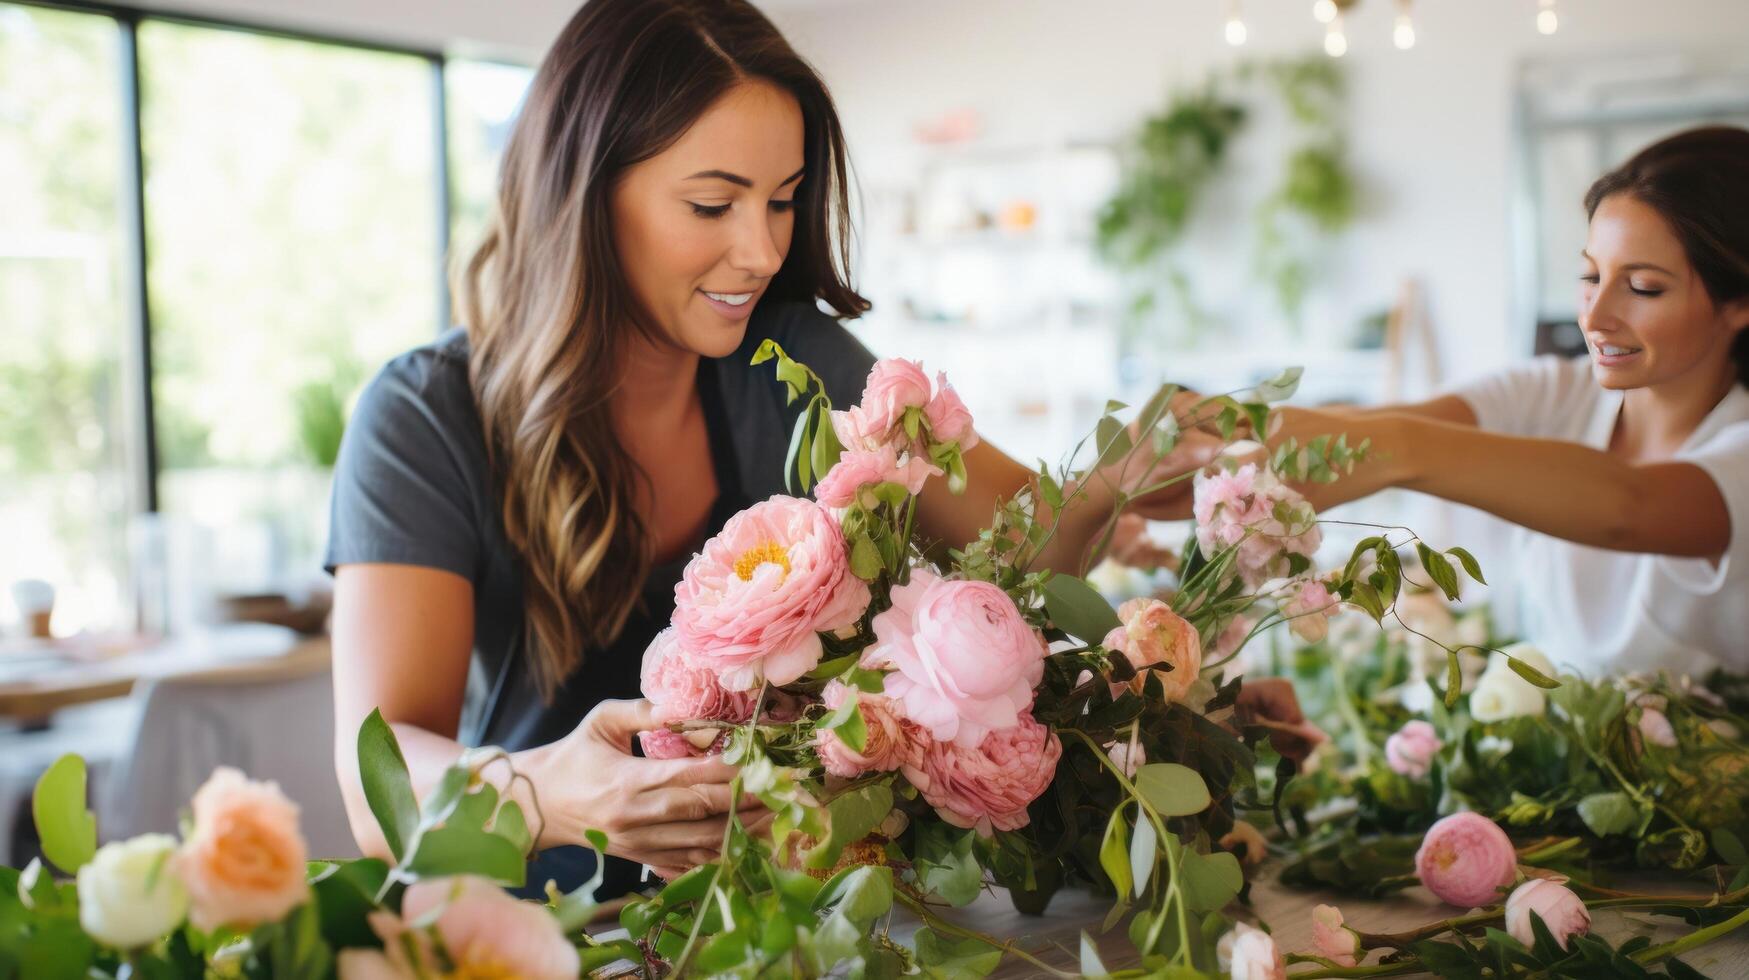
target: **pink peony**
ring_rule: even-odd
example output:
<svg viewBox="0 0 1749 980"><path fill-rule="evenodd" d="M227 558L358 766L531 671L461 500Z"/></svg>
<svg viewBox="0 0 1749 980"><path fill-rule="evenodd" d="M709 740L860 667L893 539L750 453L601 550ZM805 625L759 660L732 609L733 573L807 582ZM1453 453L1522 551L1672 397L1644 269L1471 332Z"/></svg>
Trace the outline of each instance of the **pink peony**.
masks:
<svg viewBox="0 0 1749 980"><path fill-rule="evenodd" d="M892 446L871 450L846 450L815 487L815 497L822 505L837 508L847 507L858 500L863 488L888 483L902 484L912 496L920 493L929 477L942 475L943 471L925 458L906 452L903 463ZM865 507L873 507L873 498L861 501Z"/></svg>
<svg viewBox="0 0 1749 980"><path fill-rule="evenodd" d="M861 617L871 598L866 584L850 572L845 543L836 521L818 503L776 495L734 516L688 565L675 593L674 629L686 659L715 673L722 686L730 691L756 689L762 678L774 685L789 684L817 664L823 652L818 633L852 625Z"/></svg>
<svg viewBox="0 0 1749 980"><path fill-rule="evenodd" d="M1318 643L1327 636L1329 619L1338 609L1338 601L1329 591L1324 582L1314 579L1308 579L1300 584L1296 591L1282 604L1282 613L1289 618L1289 629L1305 643Z"/></svg>
<svg viewBox="0 0 1749 980"><path fill-rule="evenodd" d="M356 949L341 951L338 964L341 980L410 980L423 976L516 977L525 980L575 980L582 967L576 948L565 938L558 921L544 906L518 900L488 880L472 876L420 880L408 887L403 899L401 920L383 913L372 914L370 923L384 941L383 951ZM412 923L427 921L435 915L434 930L454 972L444 972L436 962L429 943Z"/></svg>
<svg viewBox="0 0 1749 980"><path fill-rule="evenodd" d="M1232 931L1225 934L1217 944L1217 960L1220 968L1234 980L1286 980L1285 961L1274 940L1268 933L1243 923L1237 923Z"/></svg>
<svg viewBox="0 0 1749 980"><path fill-rule="evenodd" d="M1029 824L1028 806L1050 786L1062 748L1056 733L1024 714L1015 725L990 733L973 749L956 742L934 742L925 748L918 763L903 766L904 775L947 823L990 836L994 830L1014 830Z"/></svg>
<svg viewBox="0 0 1749 980"><path fill-rule="evenodd" d="M1647 743L1664 748L1675 748L1679 743L1672 724L1664 713L1654 708L1642 708L1637 728Z"/></svg>
<svg viewBox="0 0 1749 980"><path fill-rule="evenodd" d="M659 633L645 651L641 672L641 692L655 707L655 718L663 723L694 720L717 720L740 724L752 718L758 696L753 692L725 690L718 681L714 672L686 657L679 646L675 630L671 627Z"/></svg>
<svg viewBox="0 0 1749 980"><path fill-rule="evenodd" d="M1510 839L1495 823L1480 814L1466 811L1450 815L1436 822L1426 833L1415 859L1416 872L1422 884L1443 901L1462 908L1485 906L1499 901L1499 889L1511 884L1516 874L1516 854Z"/></svg>
<svg viewBox="0 0 1749 980"><path fill-rule="evenodd" d="M1032 703L1033 689L1042 678L1046 646L1005 591L990 583L946 580L925 569L912 570L909 583L892 589L892 607L872 619L876 640L862 655L864 668L895 670L885 679L885 694L899 704L905 717L928 731L936 741L953 741L966 748L977 747L988 733L1018 725Z"/></svg>
<svg viewBox="0 0 1749 980"><path fill-rule="evenodd" d="M1415 779L1423 778L1428 773L1432 760L1444 745L1430 723L1420 720L1413 720L1408 722L1397 732L1386 738L1385 753L1388 765L1396 773Z"/></svg>
<svg viewBox="0 0 1749 980"><path fill-rule="evenodd" d="M956 443L963 452L975 447L979 441L973 427L972 415L944 375L938 372L935 393L926 407L925 416L929 424L932 440L937 443Z"/></svg>
<svg viewBox="0 0 1749 980"><path fill-rule="evenodd" d="M1242 579L1252 588L1289 572L1289 555L1313 556L1323 539L1313 511L1303 496L1254 464L1246 464L1235 471L1198 475L1195 480L1193 504L1198 545L1209 558L1236 547L1235 565Z"/></svg>
<svg viewBox="0 0 1749 980"><path fill-rule="evenodd" d="M1358 935L1343 926L1344 921L1341 911L1333 906L1321 904L1314 907L1312 914L1312 925L1314 954L1344 967L1355 967L1360 952Z"/></svg>
<svg viewBox="0 0 1749 980"><path fill-rule="evenodd" d="M191 922L205 931L229 924L242 929L280 920L309 896L306 874L307 846L298 825L298 806L287 798L274 783L251 781L234 768L218 767L192 799L194 830L170 861L191 899Z"/></svg>
<svg viewBox="0 0 1749 980"><path fill-rule="evenodd" d="M1504 923L1509 934L1528 947L1534 945L1535 939L1529 915L1534 912L1541 918L1551 935L1563 950L1567 949L1569 937L1589 932L1591 917L1583 901L1563 884L1566 879L1555 880L1534 878L1514 889L1505 902Z"/></svg>
<svg viewBox="0 0 1749 980"><path fill-rule="evenodd" d="M867 772L896 770L902 765L918 763L929 739L927 734L904 719L895 703L882 695L861 692L858 696L858 705L866 732L864 748L861 752L854 751L832 731L816 731L816 748L822 763L829 773L845 778L853 778ZM835 710L843 704L851 689L835 679L821 692L825 707Z"/></svg>
<svg viewBox="0 0 1749 980"><path fill-rule="evenodd" d="M1121 651L1137 672L1127 686L1140 695L1144 690L1147 677L1151 674L1160 680L1167 702L1182 701L1199 676L1202 658L1200 637L1196 629L1158 599L1138 598L1127 601L1119 607L1118 614L1123 625L1107 634L1102 643L1107 649ZM1153 664L1167 664L1170 671L1148 670ZM1113 697L1121 693L1121 686L1113 685Z"/></svg>

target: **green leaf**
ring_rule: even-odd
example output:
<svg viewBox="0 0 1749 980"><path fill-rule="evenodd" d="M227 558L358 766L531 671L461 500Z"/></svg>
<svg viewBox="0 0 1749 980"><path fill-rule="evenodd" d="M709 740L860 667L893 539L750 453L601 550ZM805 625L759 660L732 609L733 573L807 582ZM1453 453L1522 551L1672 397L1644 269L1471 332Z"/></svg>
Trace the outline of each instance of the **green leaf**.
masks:
<svg viewBox="0 0 1749 980"><path fill-rule="evenodd" d="M367 915L377 907L375 898L389 875L388 865L381 860L366 858L350 861L333 863L311 878L311 885L319 915L321 933L328 943L337 948L374 945L380 941L367 922Z"/></svg>
<svg viewBox="0 0 1749 980"><path fill-rule="evenodd" d="M1138 814L1130 846L1129 859L1135 897L1139 898L1144 894L1158 859L1158 838L1152 822Z"/></svg>
<svg viewBox="0 0 1749 980"><path fill-rule="evenodd" d="M1548 677L1530 665L1513 657L1507 656L1506 660L1511 669L1521 677L1532 684L1543 689L1554 689L1560 686L1561 681Z"/></svg>
<svg viewBox="0 0 1749 980"><path fill-rule="evenodd" d="M1100 865L1112 882L1115 890L1119 896L1129 894L1133 884L1127 838L1128 825L1124 815L1124 806L1118 806L1110 815L1099 852ZM1137 823L1146 823L1144 818Z"/></svg>
<svg viewBox="0 0 1749 980"><path fill-rule="evenodd" d="M1047 613L1054 624L1065 632L1090 644L1098 642L1111 630L1121 625L1119 618L1108 602L1094 589L1083 580L1074 576L1059 573L1052 575L1044 584L1043 589Z"/></svg>
<svg viewBox="0 0 1749 980"><path fill-rule="evenodd" d="M960 833L949 825L929 823L918 827L916 836L917 848L914 867L924 888L955 907L961 907L975 900L982 890L985 872L975 856L976 832L968 830Z"/></svg>
<svg viewBox="0 0 1749 980"><path fill-rule="evenodd" d="M1591 794L1581 799L1576 808L1580 817L1591 831L1600 836L1628 833L1639 825L1642 815L1640 809L1625 792L1611 792Z"/></svg>
<svg viewBox="0 0 1749 980"><path fill-rule="evenodd" d="M1733 866L1749 865L1749 851L1733 831L1723 828L1715 828L1712 832L1712 844L1714 850L1725 864Z"/></svg>
<svg viewBox="0 0 1749 980"><path fill-rule="evenodd" d="M1460 595L1460 586L1456 572L1444 555L1434 551L1423 542L1417 540L1416 545L1417 553L1425 570L1434 584L1438 587L1448 600L1457 600Z"/></svg>
<svg viewBox="0 0 1749 980"><path fill-rule="evenodd" d="M914 933L913 944L916 949L918 963L923 969L923 976L945 980L974 980L988 975L999 965L1003 951L976 937L952 941L942 937L926 926Z"/></svg>
<svg viewBox="0 0 1749 980"><path fill-rule="evenodd" d="M402 869L403 873L421 878L463 874L476 874L511 887L521 887L525 882L526 868L522 851L509 841L495 834L452 827L438 827L424 833L410 862Z"/></svg>
<svg viewBox="0 0 1749 980"><path fill-rule="evenodd" d="M447 824L474 830L484 830L490 820L499 800L496 788L490 783L482 782L475 791L461 796L447 820Z"/></svg>
<svg viewBox="0 0 1749 980"><path fill-rule="evenodd" d="M805 479L798 490L796 478L808 465L806 454L805 437L811 426L811 417L804 411L797 419L786 451L785 486L791 493L800 492L804 493L809 489Z"/></svg>
<svg viewBox="0 0 1749 980"><path fill-rule="evenodd" d="M1284 400L1291 397L1296 392L1303 373L1303 367L1293 366L1285 369L1275 378L1261 383L1254 389L1255 397L1262 402L1272 402Z"/></svg>
<svg viewBox="0 0 1749 980"><path fill-rule="evenodd" d="M287 920L277 925L277 934L268 945L273 977L322 977L328 974L333 963L333 953L322 939L320 918L313 903L306 902L295 910Z"/></svg>
<svg viewBox="0 0 1749 980"><path fill-rule="evenodd" d="M1444 704L1447 709L1454 707L1461 693L1462 677L1458 654L1454 651L1447 650L1447 672L1444 699Z"/></svg>
<svg viewBox="0 0 1749 980"><path fill-rule="evenodd" d="M1182 893L1187 907L1194 912L1212 912L1224 907L1237 896L1244 884L1242 869L1236 857L1229 852L1199 853L1189 848L1182 848L1179 854Z"/></svg>
<svg viewBox="0 0 1749 980"><path fill-rule="evenodd" d="M643 951L631 940L619 939L578 950L582 972L585 976L621 960L640 965L643 961Z"/></svg>
<svg viewBox="0 0 1749 980"><path fill-rule="evenodd" d="M1153 763L1140 767L1134 781L1138 793L1163 817L1189 816L1204 811L1211 804L1211 796L1206 783L1197 771L1177 763Z"/></svg>
<svg viewBox="0 0 1749 980"><path fill-rule="evenodd" d="M500 808L490 828L491 832L507 840L526 856L532 851L534 843L532 835L521 807L515 801L506 801Z"/></svg>
<svg viewBox="0 0 1749 980"><path fill-rule="evenodd" d="M392 730L377 710L373 710L360 727L358 738L358 757L361 781L367 801L391 852L399 860L406 846L416 834L419 824L419 808L404 757Z"/></svg>
<svg viewBox="0 0 1749 980"><path fill-rule="evenodd" d="M32 810L43 854L65 873L73 874L91 859L97 848L97 832L95 816L86 806L86 767L82 758L68 753L56 760L38 780L33 797Z"/></svg>
<svg viewBox="0 0 1749 980"><path fill-rule="evenodd" d="M596 893L605 876L607 838L604 833L592 829L585 831L587 841L594 853L594 871L590 878L569 892L560 895L555 884L550 880L545 883L548 899L563 932L571 934L581 930L594 919L599 908L596 898ZM706 866L714 870L715 864Z"/></svg>
<svg viewBox="0 0 1749 980"><path fill-rule="evenodd" d="M816 725L817 730L832 731L852 751L860 753L866 748L867 728L859 707L860 688L851 687L849 694L840 706L821 719Z"/></svg>
<svg viewBox="0 0 1749 980"><path fill-rule="evenodd" d="M1459 547L1447 549L1446 554L1457 558L1468 575L1478 583L1486 585L1486 581L1483 576L1479 562L1466 549Z"/></svg>
<svg viewBox="0 0 1749 980"><path fill-rule="evenodd" d="M815 912L834 907L850 921L864 928L878 917L885 915L892 906L893 892L892 869L886 866L858 865L844 870L829 880L816 897L813 905Z"/></svg>
<svg viewBox="0 0 1749 980"><path fill-rule="evenodd" d="M889 784L876 783L840 794L826 804L827 828L828 834L824 841L807 852L806 865L812 868L829 868L835 863L844 847L862 839L877 828L892 810L893 794Z"/></svg>

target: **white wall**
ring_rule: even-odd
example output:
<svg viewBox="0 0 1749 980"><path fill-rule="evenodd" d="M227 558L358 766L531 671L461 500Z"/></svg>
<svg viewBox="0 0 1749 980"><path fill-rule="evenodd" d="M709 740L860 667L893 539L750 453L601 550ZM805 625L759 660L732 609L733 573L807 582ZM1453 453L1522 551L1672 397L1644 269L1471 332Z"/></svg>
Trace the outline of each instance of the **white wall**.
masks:
<svg viewBox="0 0 1749 980"><path fill-rule="evenodd" d="M1348 319L1387 305L1406 274L1423 278L1449 377L1472 376L1529 351L1523 324L1509 325L1511 264L1509 224L1513 99L1519 66L1528 59L1565 59L1650 51L1695 53L1717 62L1723 46L1749 39L1749 2L1738 0L1560 0L1561 29L1547 38L1534 30L1535 0L1423 0L1415 5L1418 45L1401 53L1390 44L1393 3L1364 0L1349 18L1353 161L1369 190L1366 215L1346 236L1318 312ZM1242 57L1297 53L1319 47L1323 30L1310 16L1311 0L1247 0L1248 45L1238 50L1224 44L1220 0L884 0L880 2L775 12L793 42L826 76L852 138L851 151L867 183L885 166L903 166L912 126L955 106L980 112L989 143L1016 144L1114 138L1161 104L1169 87L1201 81L1210 68Z"/></svg>

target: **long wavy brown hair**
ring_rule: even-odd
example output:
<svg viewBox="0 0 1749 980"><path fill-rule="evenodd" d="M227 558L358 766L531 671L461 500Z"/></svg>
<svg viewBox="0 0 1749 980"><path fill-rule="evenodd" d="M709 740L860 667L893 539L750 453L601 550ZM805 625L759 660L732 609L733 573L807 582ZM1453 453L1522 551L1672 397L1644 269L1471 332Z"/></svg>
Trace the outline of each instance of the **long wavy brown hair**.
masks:
<svg viewBox="0 0 1749 980"><path fill-rule="evenodd" d="M848 165L840 123L823 81L762 14L744 0L589 0L564 28L536 73L503 158L497 207L481 244L454 278L455 305L465 319L471 347L470 372L508 536L522 557L529 656L541 689L547 698L580 665L585 647L611 644L637 606L652 562L651 538L633 502L644 475L616 439L609 408L632 331L657 332L631 293L612 239L611 190L626 169L668 148L719 98L745 80L763 80L786 90L800 103L805 129L805 175L799 187L792 246L762 301L821 300L841 316L857 316L869 306L849 285Z"/></svg>

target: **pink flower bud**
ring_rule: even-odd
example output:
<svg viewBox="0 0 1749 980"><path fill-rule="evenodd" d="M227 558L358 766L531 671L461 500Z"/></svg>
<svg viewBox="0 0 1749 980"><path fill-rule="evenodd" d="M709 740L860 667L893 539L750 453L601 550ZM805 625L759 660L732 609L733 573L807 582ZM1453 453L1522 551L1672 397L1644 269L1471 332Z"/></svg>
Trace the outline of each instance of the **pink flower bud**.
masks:
<svg viewBox="0 0 1749 980"><path fill-rule="evenodd" d="M1587 934L1591 920L1589 911L1577 895L1562 884L1563 880L1532 879L1515 889L1507 899L1505 906L1505 927L1512 936L1527 946L1534 944L1534 934L1529 914L1535 911L1557 943L1563 950L1567 949L1569 936Z"/></svg>
<svg viewBox="0 0 1749 980"><path fill-rule="evenodd" d="M1432 760L1443 746L1432 724L1421 720L1412 720L1386 740L1385 753L1388 764L1394 772L1415 779L1424 778L1429 770Z"/></svg>
<svg viewBox="0 0 1749 980"><path fill-rule="evenodd" d="M1494 822L1478 813L1460 812L1438 820L1426 833L1415 860L1416 871L1421 883L1443 901L1462 908L1485 906L1499 901L1499 890L1513 881L1516 873L1516 852L1509 838Z"/></svg>

